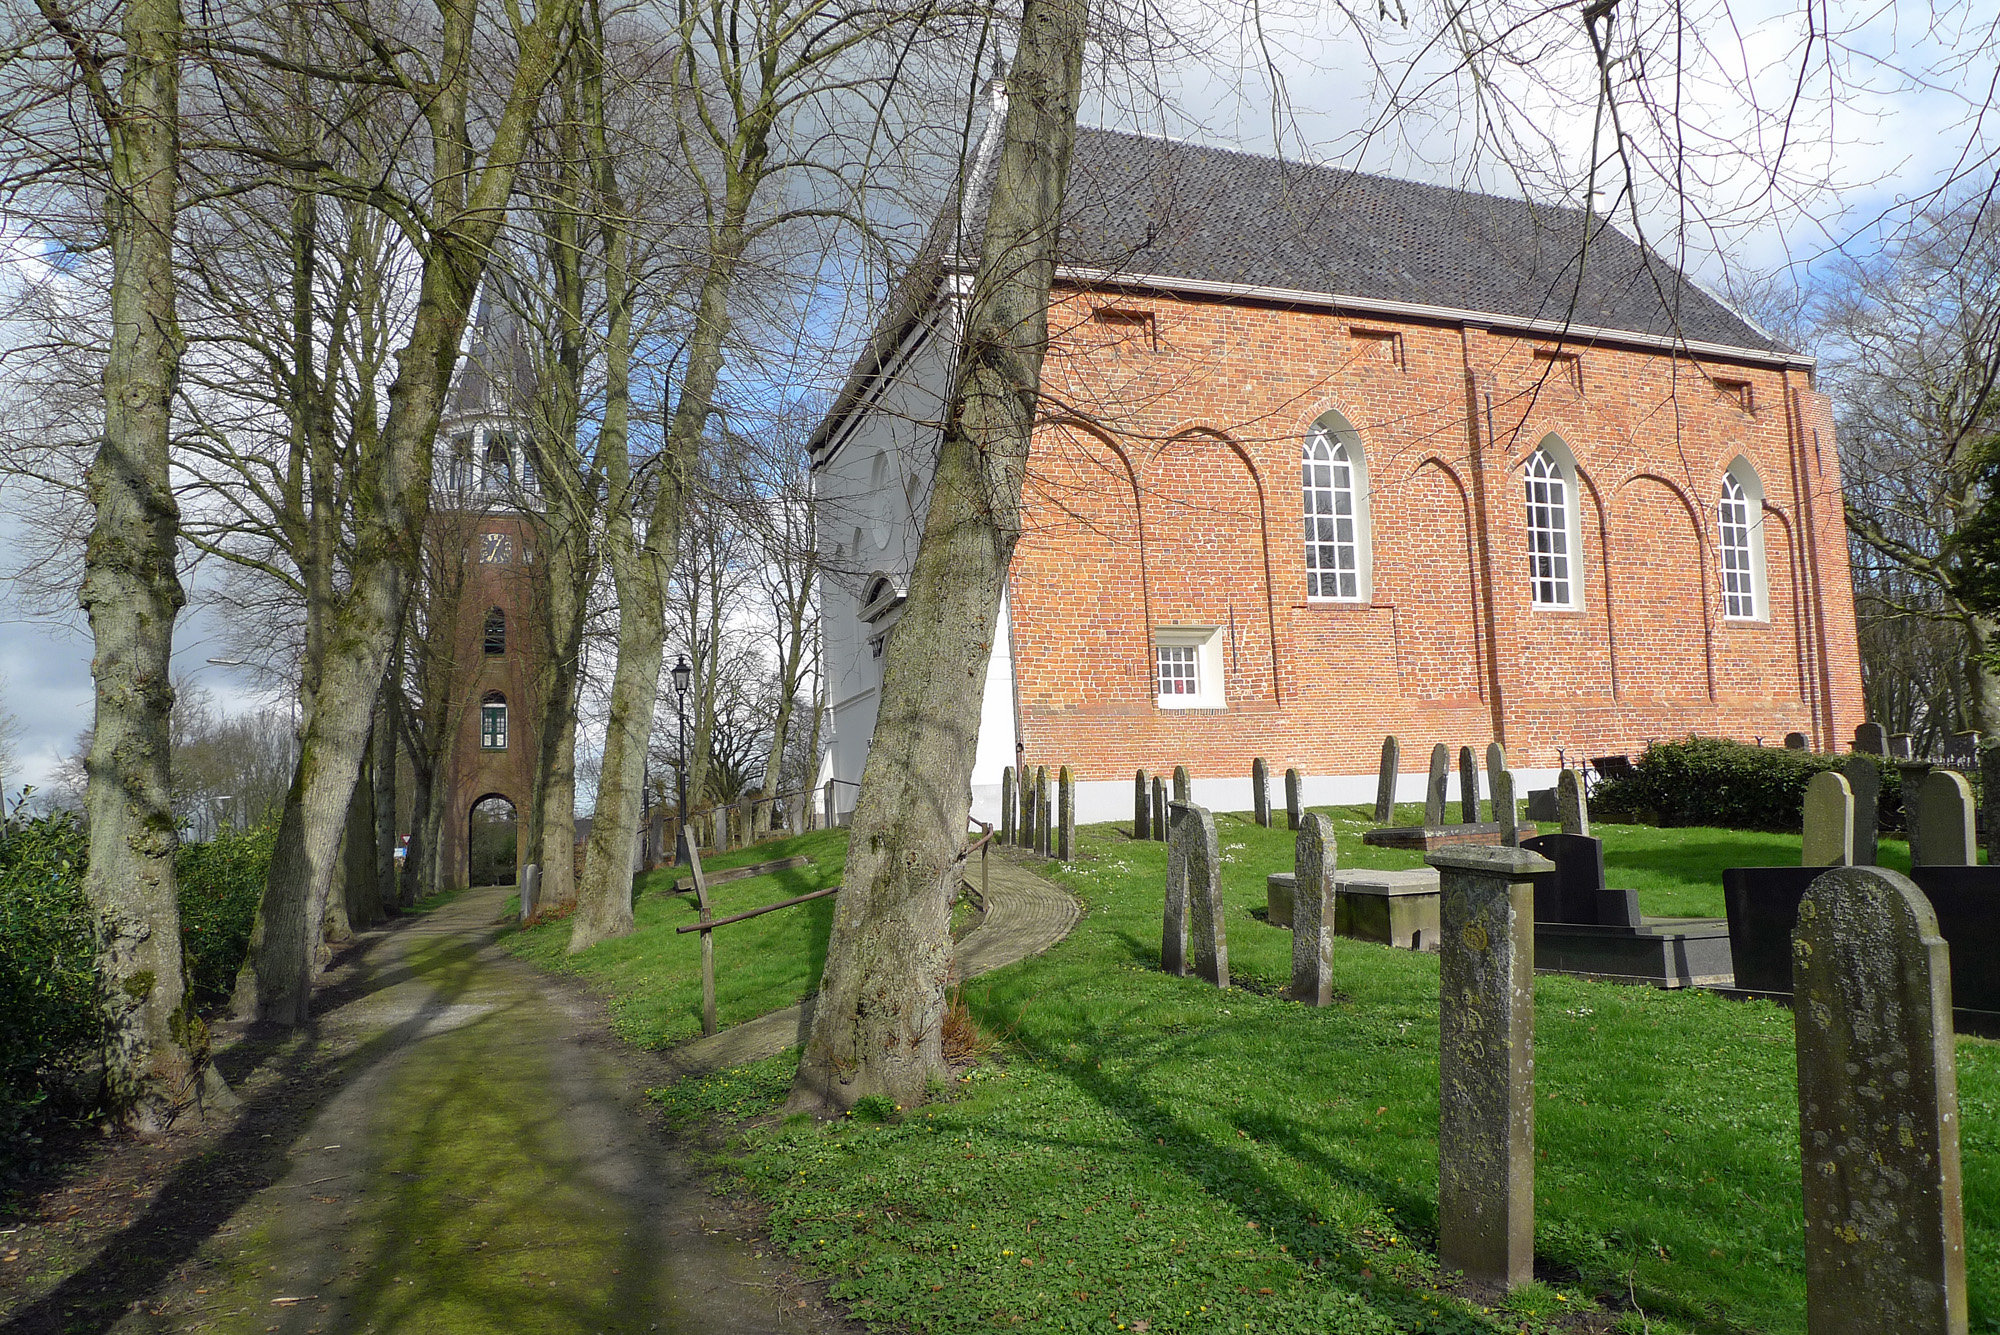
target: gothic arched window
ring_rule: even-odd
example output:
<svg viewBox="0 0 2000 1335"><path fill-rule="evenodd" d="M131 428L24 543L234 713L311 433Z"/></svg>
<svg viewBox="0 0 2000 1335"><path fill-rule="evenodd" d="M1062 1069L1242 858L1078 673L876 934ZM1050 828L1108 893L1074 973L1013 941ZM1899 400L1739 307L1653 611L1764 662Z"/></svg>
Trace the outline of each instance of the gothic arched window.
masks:
<svg viewBox="0 0 2000 1335"><path fill-rule="evenodd" d="M1546 444L1530 456L1524 471L1533 606L1568 609L1577 605L1573 565L1575 524L1573 476Z"/></svg>
<svg viewBox="0 0 2000 1335"><path fill-rule="evenodd" d="M1768 599L1761 515L1763 496L1761 481L1746 460L1738 459L1723 476L1721 499L1718 504L1718 550L1725 619L1758 621L1766 616Z"/></svg>
<svg viewBox="0 0 2000 1335"><path fill-rule="evenodd" d="M1360 445L1350 426L1336 414L1329 413L1308 432L1302 454L1302 503L1308 594L1309 599L1361 601L1369 598L1370 536L1369 532L1365 462Z"/></svg>
<svg viewBox="0 0 2000 1335"><path fill-rule="evenodd" d="M503 611L497 607L490 610L485 619L483 631L484 653L490 656L504 654L506 650L506 620Z"/></svg>

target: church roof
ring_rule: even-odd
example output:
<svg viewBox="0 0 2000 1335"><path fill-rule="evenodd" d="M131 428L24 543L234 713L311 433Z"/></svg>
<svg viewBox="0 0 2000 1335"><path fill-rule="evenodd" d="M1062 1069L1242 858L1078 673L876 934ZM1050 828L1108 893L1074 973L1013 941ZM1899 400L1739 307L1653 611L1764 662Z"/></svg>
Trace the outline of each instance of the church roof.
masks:
<svg viewBox="0 0 2000 1335"><path fill-rule="evenodd" d="M1529 322L1549 322L1769 353L1781 349L1771 338L1617 229L1574 209L1107 130L1079 132L1065 207L1063 264L1110 272L1408 304Z"/></svg>
<svg viewBox="0 0 2000 1335"><path fill-rule="evenodd" d="M1078 132L1064 206L1058 280L1116 286L1179 288L1248 300L1328 304L1534 330L1585 343L1616 336L1794 362L1798 357L1657 255L1599 218L1574 209L1111 130L1083 128ZM997 149L998 113L968 173L963 228L957 205L949 206L891 297L887 311L815 439L815 451L828 445L872 378L936 301L946 275L976 268L979 233Z"/></svg>

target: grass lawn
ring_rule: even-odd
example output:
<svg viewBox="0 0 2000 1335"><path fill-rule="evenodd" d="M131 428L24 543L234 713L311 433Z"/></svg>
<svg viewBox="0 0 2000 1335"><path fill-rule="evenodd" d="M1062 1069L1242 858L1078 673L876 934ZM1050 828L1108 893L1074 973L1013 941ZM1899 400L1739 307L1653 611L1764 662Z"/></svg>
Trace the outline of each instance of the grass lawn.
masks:
<svg viewBox="0 0 2000 1335"><path fill-rule="evenodd" d="M1075 932L1044 956L969 982L962 996L997 1047L948 1100L909 1114L879 1107L826 1127L802 1119L754 1128L736 1167L771 1205L775 1236L829 1273L860 1316L926 1330L994 1329L1183 1332L1521 1331L1594 1303L1638 1303L1611 1328L1627 1331L1802 1332L1805 1323L1791 1014L1774 1005L1551 977L1537 979L1537 1246L1549 1279L1492 1314L1435 1293L1438 971L1436 956L1336 941L1337 1005L1321 1011L1283 1000L1291 936L1259 921L1265 873L1290 865L1290 833L1219 817L1234 991L1157 973L1165 845L1133 843L1112 826L1081 830L1078 862L1052 871L1087 907ZM1648 913L1720 913L1720 866L1797 861L1798 837L1604 826L1613 881L1638 887ZM2000 1045L1962 1039L1959 1050L1972 1330L2000 1332ZM782 1096L793 1059L788 1056L664 1093L669 1109L743 1116L767 1110ZM1342 858L1348 865L1415 866L1417 855L1361 846L1357 808L1340 809Z"/></svg>
<svg viewBox="0 0 2000 1335"><path fill-rule="evenodd" d="M675 932L674 928L700 920L692 895L666 893L677 873L666 869L638 876L634 932L572 956L566 953L573 925L565 918L506 933L501 940L508 949L544 967L580 974L609 997L614 1026L619 1035L644 1047L667 1046L701 1035L700 934ZM833 900L829 897L717 929L714 935L718 1024L727 1027L798 1002L817 986L832 918ZM820 832L708 858L702 863L708 872L799 855L813 859L809 866L742 879L709 890L712 913L719 918L839 883L846 850L845 831Z"/></svg>

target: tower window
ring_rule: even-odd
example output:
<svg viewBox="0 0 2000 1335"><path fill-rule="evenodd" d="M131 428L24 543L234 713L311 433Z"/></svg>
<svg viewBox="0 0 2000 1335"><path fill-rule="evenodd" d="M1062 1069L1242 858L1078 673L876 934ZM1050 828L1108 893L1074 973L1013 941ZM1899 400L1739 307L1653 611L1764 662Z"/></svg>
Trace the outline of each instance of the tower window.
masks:
<svg viewBox="0 0 2000 1335"><path fill-rule="evenodd" d="M495 433L488 436L489 441L484 456L484 469L483 486L486 491L497 492L511 489L513 482L511 443L506 436Z"/></svg>
<svg viewBox="0 0 2000 1335"><path fill-rule="evenodd" d="M480 708L480 744L482 750L506 750L508 746L508 707L504 695L498 692L490 692L483 698Z"/></svg>
<svg viewBox="0 0 2000 1335"><path fill-rule="evenodd" d="M1565 608L1574 606L1571 572L1570 486L1563 470L1547 449L1538 449L1530 459L1524 472L1533 606Z"/></svg>
<svg viewBox="0 0 2000 1335"><path fill-rule="evenodd" d="M483 633L484 654L491 656L503 655L506 651L506 621L503 611L497 607L490 610L485 619Z"/></svg>

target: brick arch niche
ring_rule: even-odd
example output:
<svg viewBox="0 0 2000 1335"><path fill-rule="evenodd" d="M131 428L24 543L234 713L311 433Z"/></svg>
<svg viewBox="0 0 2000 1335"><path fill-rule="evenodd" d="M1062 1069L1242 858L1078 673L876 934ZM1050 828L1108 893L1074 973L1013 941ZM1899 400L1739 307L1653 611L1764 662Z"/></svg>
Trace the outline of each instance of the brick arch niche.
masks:
<svg viewBox="0 0 2000 1335"><path fill-rule="evenodd" d="M464 873L460 883L470 883L472 868L472 823L482 804L493 802L505 802L512 812L515 828L514 866L517 878L520 869L529 859L526 845L527 813L524 801L511 793L494 790L482 793L470 800L457 815L464 855Z"/></svg>

